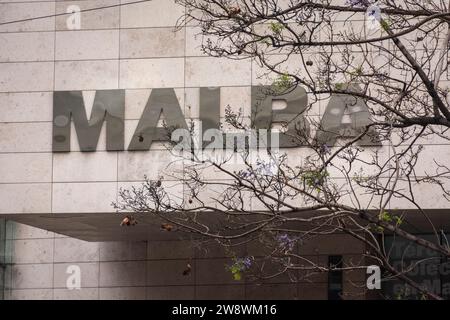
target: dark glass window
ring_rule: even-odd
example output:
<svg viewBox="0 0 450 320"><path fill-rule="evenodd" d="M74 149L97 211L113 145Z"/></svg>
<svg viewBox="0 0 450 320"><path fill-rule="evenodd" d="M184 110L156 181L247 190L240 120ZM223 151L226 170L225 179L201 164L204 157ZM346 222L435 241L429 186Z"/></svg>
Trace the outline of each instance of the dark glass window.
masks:
<svg viewBox="0 0 450 320"><path fill-rule="evenodd" d="M446 299L450 299L450 258L446 257L443 257L441 266L440 270L441 280L441 290L442 296ZM444 234L446 235L442 235L441 243L446 247L450 247L450 234Z"/></svg>
<svg viewBox="0 0 450 320"><path fill-rule="evenodd" d="M328 257L328 263L330 270L328 274L328 300L341 300L342 296L343 282L343 272L340 270L332 270L334 269L338 269L342 268L342 255L334 255Z"/></svg>
<svg viewBox="0 0 450 320"><path fill-rule="evenodd" d="M389 254L391 264L398 270L405 270L407 275L414 281L424 287L428 290L447 299L450 299L450 260L440 255L436 252L415 244L403 238L399 238L394 236L386 236L385 241L385 246ZM414 288L407 285L401 280L382 281L382 287L384 295L390 299L420 299L424 297ZM449 237L442 235L439 240L434 234L423 234L419 236L431 242L447 245Z"/></svg>
<svg viewBox="0 0 450 320"><path fill-rule="evenodd" d="M5 271L6 267L6 247L5 243L6 233L6 223L4 219L0 219L0 300L3 300L4 296Z"/></svg>

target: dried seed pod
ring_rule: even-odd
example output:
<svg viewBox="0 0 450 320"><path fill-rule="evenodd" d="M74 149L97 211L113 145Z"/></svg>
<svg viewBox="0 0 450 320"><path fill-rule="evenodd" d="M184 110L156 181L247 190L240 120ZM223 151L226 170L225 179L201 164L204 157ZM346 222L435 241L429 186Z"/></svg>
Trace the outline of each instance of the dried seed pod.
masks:
<svg viewBox="0 0 450 320"><path fill-rule="evenodd" d="M192 270L192 268L190 264L189 263L186 265L186 269L185 269L182 274L183 276L187 276L190 275L190 274Z"/></svg>
<svg viewBox="0 0 450 320"><path fill-rule="evenodd" d="M232 7L229 11L231 16L233 16L239 14L241 11L242 10L238 7Z"/></svg>
<svg viewBox="0 0 450 320"><path fill-rule="evenodd" d="M120 225L121 226L133 226L137 224L137 220L134 217L130 216L126 216L122 221Z"/></svg>
<svg viewBox="0 0 450 320"><path fill-rule="evenodd" d="M128 216L126 216L122 221L120 225L121 226L126 226L124 225L129 226L130 224L130 220Z"/></svg>
<svg viewBox="0 0 450 320"><path fill-rule="evenodd" d="M168 223L164 223L161 225L161 229L165 231L169 231L169 232L173 230L174 227L172 227L174 226Z"/></svg>

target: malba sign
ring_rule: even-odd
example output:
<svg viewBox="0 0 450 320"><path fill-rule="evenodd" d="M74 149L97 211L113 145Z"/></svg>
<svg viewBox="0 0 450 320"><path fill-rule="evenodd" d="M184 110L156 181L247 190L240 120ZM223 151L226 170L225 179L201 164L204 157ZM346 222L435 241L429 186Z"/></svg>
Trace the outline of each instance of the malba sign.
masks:
<svg viewBox="0 0 450 320"><path fill-rule="evenodd" d="M81 151L91 152L96 150L103 124L106 122L106 151L120 151L125 150L124 134L125 90L102 90L96 91L93 105L90 117L87 116L82 91L54 91L53 108L53 152L70 152L71 122L73 122ZM284 94L274 94L270 87L259 86L251 88L251 117L252 129L259 130L264 129L270 131L274 124L285 123L288 130L276 135L278 146L283 148L300 146L298 140L292 139L292 134L301 130L311 130L303 114L308 107L308 98L306 90L299 86ZM153 141L169 141L173 139L168 132L168 128L188 131L188 125L174 90L169 88L159 89L153 89L130 142L126 149L130 151L140 151L149 150ZM331 97L320 123L320 130L316 137L325 144L334 145L340 130L347 128L354 130L363 128L371 123L368 107L362 99L347 95L337 94ZM208 147L208 143L217 145L217 135L220 130L220 88L201 87L200 92L199 117L204 147ZM282 109L272 109L273 100L284 100L286 107ZM163 116L166 125L158 127L158 123ZM351 121L346 123L342 121L345 114L349 116ZM187 139L185 135L178 135L177 139ZM354 90L359 88L355 85L350 85ZM371 144L377 144L376 137Z"/></svg>

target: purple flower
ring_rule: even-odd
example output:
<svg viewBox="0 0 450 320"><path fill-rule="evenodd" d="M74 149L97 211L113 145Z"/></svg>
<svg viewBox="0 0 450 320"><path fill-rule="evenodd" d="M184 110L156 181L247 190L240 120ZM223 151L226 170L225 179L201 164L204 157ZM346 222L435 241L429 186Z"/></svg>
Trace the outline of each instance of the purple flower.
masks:
<svg viewBox="0 0 450 320"><path fill-rule="evenodd" d="M325 144L321 146L320 151L321 153L326 154L330 154L331 152L331 151L330 147L326 144Z"/></svg>
<svg viewBox="0 0 450 320"><path fill-rule="evenodd" d="M365 6L365 1L363 0L347 0L346 3L346 5L353 6Z"/></svg>
<svg viewBox="0 0 450 320"><path fill-rule="evenodd" d="M285 233L277 235L277 241L279 244L280 248L284 250L291 251L294 249L295 243L296 240L288 236L290 235L286 234L283 234Z"/></svg>
<svg viewBox="0 0 450 320"><path fill-rule="evenodd" d="M244 271L250 269L250 268L252 265L252 257L245 257L243 258L236 258L233 263L232 268L238 269L240 271Z"/></svg>
<svg viewBox="0 0 450 320"><path fill-rule="evenodd" d="M242 262L247 269L249 269L251 267L252 263L252 261L250 257L244 257L246 258L242 259Z"/></svg>

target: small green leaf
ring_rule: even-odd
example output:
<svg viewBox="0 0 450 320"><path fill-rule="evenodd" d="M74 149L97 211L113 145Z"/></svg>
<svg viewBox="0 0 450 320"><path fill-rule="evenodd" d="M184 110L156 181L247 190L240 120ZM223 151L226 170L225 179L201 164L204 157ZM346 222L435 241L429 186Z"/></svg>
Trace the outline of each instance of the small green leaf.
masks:
<svg viewBox="0 0 450 320"><path fill-rule="evenodd" d="M272 32L276 34L280 34L283 30L285 28L283 24L278 22L271 22L270 24L270 28Z"/></svg>
<svg viewBox="0 0 450 320"><path fill-rule="evenodd" d="M293 80L292 77L287 74L282 74L274 81L273 86L276 91L276 92L281 93L285 91L290 88L293 84Z"/></svg>

